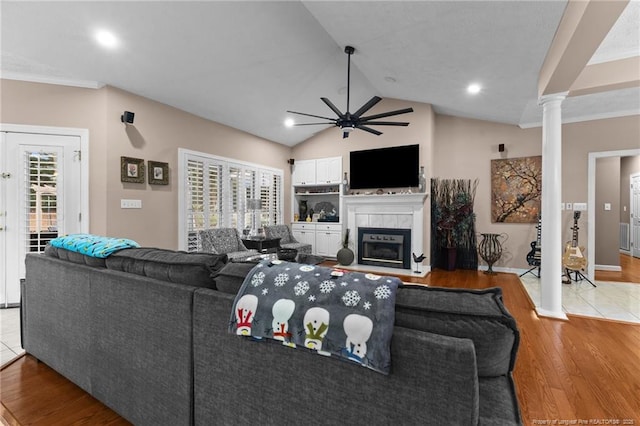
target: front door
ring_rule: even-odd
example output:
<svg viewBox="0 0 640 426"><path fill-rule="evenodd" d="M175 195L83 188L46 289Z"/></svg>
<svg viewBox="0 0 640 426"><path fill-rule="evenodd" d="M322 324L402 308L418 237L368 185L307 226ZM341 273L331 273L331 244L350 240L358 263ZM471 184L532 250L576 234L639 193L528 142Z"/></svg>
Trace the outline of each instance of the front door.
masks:
<svg viewBox="0 0 640 426"><path fill-rule="evenodd" d="M631 226L631 245L632 243L631 252L633 257L640 257L640 174L631 175L631 216L630 220Z"/></svg>
<svg viewBox="0 0 640 426"><path fill-rule="evenodd" d="M0 149L0 308L18 305L20 301L20 280L26 274L24 261L26 253L43 251L47 242L59 235L81 232L81 192L81 145L79 136L74 136L2 131Z"/></svg>

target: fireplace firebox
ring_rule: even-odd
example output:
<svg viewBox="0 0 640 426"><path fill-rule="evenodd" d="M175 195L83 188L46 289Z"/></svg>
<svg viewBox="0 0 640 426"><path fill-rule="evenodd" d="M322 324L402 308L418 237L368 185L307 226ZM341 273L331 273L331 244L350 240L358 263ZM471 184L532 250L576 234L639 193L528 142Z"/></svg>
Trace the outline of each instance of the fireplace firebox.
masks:
<svg viewBox="0 0 640 426"><path fill-rule="evenodd" d="M407 269L411 269L411 229L369 228L360 227L358 230L358 263L364 265Z"/></svg>

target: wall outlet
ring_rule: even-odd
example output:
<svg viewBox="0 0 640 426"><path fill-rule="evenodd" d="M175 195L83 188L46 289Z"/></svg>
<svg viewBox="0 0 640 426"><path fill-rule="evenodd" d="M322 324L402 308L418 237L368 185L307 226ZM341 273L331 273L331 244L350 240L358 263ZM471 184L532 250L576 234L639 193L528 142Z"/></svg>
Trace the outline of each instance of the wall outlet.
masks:
<svg viewBox="0 0 640 426"><path fill-rule="evenodd" d="M142 204L141 200L127 199L121 199L121 208L124 209L140 209L142 208Z"/></svg>
<svg viewBox="0 0 640 426"><path fill-rule="evenodd" d="M606 211L610 211L612 207L611 204L612 203L604 203L604 210Z"/></svg>
<svg viewBox="0 0 640 426"><path fill-rule="evenodd" d="M573 206L573 210L580 211L586 211L587 209L587 203L574 203Z"/></svg>

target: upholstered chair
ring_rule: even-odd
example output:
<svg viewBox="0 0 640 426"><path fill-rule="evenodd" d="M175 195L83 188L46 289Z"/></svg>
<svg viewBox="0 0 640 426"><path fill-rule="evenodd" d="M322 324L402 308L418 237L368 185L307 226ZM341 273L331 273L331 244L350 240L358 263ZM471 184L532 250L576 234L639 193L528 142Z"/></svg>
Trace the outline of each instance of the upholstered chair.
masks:
<svg viewBox="0 0 640 426"><path fill-rule="evenodd" d="M299 254L312 254L312 247L310 244L302 243L296 240L287 225L271 225L264 227L266 238L280 238L280 247L287 248L296 249Z"/></svg>
<svg viewBox="0 0 640 426"><path fill-rule="evenodd" d="M253 249L249 249L243 244L237 229L233 228L216 228L199 231L198 235L200 248L204 252L222 254L226 254L230 261L240 261L259 254L257 250Z"/></svg>

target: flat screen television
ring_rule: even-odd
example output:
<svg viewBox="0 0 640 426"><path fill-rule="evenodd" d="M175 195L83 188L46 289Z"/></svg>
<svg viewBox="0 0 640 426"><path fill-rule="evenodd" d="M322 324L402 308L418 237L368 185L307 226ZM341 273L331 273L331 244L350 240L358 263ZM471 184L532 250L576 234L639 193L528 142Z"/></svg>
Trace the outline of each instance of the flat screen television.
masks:
<svg viewBox="0 0 640 426"><path fill-rule="evenodd" d="M419 186L419 145L410 145L350 152L350 189L404 188Z"/></svg>

